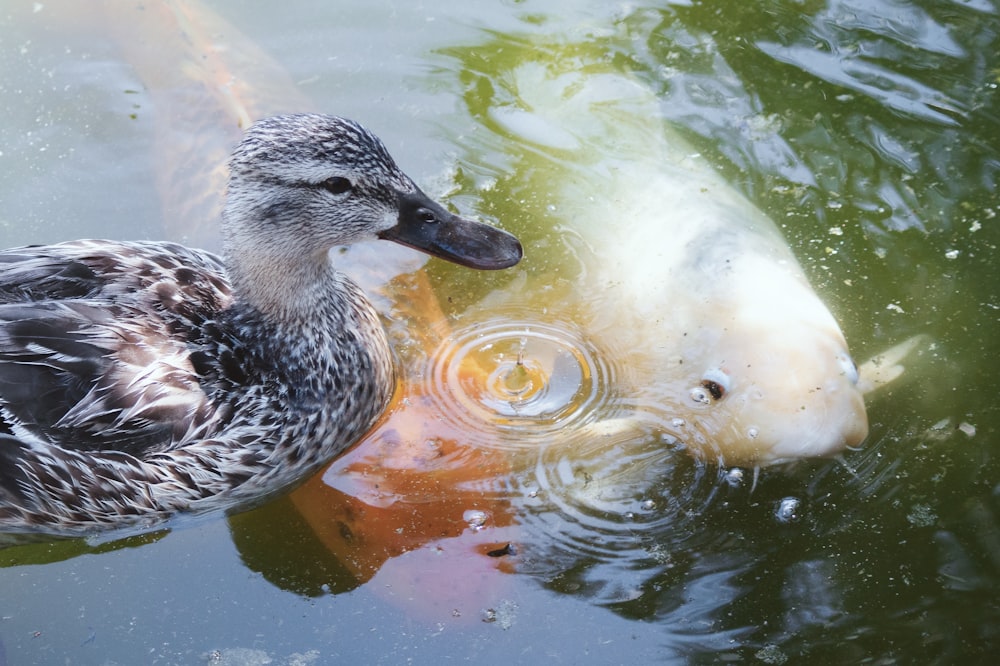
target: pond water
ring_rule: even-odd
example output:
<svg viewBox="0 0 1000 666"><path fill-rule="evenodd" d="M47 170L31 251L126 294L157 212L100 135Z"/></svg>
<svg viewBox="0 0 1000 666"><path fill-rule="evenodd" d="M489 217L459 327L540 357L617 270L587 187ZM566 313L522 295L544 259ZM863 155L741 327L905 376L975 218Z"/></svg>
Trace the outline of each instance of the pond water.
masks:
<svg viewBox="0 0 1000 666"><path fill-rule="evenodd" d="M496 220L525 240L526 260L519 269L487 276L430 261L422 271L410 253L391 252L373 268L366 249L344 255L348 266L378 297L408 379L403 398L378 432L289 495L239 515L178 522L174 529L107 540L46 542L0 549L0 664L433 662L539 660L579 663L866 663L981 662L1000 644L1000 481L998 381L1000 286L997 178L1000 173L1000 7L990 1L777 0L629 3L511 1L495 3L272 3L254 8L223 0L145 20L124 3L96 3L81 16L72 3L10 3L1 10L0 245L11 246L81 237L172 238L217 248L208 202L197 215L177 200L201 195L211 168L190 157L190 150L216 154L238 135L239 112L184 87L205 74L198 48L229 43L217 58L259 85L250 92L226 87L227 74L213 69L217 87L265 112L316 109L360 119L379 134L411 177L464 212ZM603 400L599 389L621 370L547 313L581 279L571 202L558 198L570 173L600 202L605 164L560 165L559 132L507 116L524 63L574 75L583 89L614 76L654 93L648 116L665 122L778 224L816 289L840 322L859 361L919 334L928 337L899 380L867 397L870 437L845 457L751 470L699 462L663 427L560 443L561 429ZM511 332L509 300L525 291L552 290L523 331ZM526 376L496 378L484 364L512 364ZM526 391L518 410L495 395ZM177 147L184 135L202 137L193 149Z"/></svg>

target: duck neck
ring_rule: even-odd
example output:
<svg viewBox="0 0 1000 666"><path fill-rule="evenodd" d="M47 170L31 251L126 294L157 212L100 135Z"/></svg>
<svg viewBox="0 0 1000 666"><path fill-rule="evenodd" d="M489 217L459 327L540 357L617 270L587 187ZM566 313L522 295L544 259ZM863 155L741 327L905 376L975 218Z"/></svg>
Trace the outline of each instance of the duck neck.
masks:
<svg viewBox="0 0 1000 666"><path fill-rule="evenodd" d="M279 252L271 252L266 248L260 248L251 254L227 251L227 266L237 302L258 312L266 319L276 324L297 325L313 319L324 310L338 311L337 302L343 289L344 276L337 272L325 252L320 256L286 256Z"/></svg>
<svg viewBox="0 0 1000 666"><path fill-rule="evenodd" d="M389 344L377 312L357 285L335 269L328 258L282 262L256 256L249 262L245 256L236 261L231 274L235 298L228 315L229 321L259 357L256 362L261 367L267 365L284 377L289 393L299 407L321 403L325 396L336 393L328 384L332 377L345 384L357 383L357 390L362 392L375 386L379 391L393 383L393 362ZM374 402L380 405L389 397L381 396ZM350 372L349 381L341 375Z"/></svg>

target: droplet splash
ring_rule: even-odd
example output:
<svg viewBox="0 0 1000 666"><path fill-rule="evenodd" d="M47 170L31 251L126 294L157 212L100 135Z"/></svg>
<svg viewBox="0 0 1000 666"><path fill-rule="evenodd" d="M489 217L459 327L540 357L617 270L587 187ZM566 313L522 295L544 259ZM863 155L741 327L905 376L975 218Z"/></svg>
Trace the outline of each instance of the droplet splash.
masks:
<svg viewBox="0 0 1000 666"><path fill-rule="evenodd" d="M612 372L599 356L571 327L554 324L526 324L505 318L482 323L474 322L456 330L429 359L425 375L429 391L442 415L484 446L498 446L498 433L517 434L516 440L523 445L536 444L551 436L553 431L595 416L601 404L607 401Z"/></svg>

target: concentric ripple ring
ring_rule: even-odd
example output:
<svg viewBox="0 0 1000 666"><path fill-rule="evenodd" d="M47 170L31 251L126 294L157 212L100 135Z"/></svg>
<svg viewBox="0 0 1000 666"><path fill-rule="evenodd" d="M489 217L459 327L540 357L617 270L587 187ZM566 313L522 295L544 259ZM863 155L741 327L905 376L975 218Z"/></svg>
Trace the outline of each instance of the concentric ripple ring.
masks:
<svg viewBox="0 0 1000 666"><path fill-rule="evenodd" d="M587 421L608 398L609 387L613 385L610 368L572 326L504 318L466 324L456 330L429 359L425 376L430 385L427 393L433 397L441 413L468 432L486 436L485 440L495 440L497 427L507 434L515 430L531 441L550 435L552 431Z"/></svg>

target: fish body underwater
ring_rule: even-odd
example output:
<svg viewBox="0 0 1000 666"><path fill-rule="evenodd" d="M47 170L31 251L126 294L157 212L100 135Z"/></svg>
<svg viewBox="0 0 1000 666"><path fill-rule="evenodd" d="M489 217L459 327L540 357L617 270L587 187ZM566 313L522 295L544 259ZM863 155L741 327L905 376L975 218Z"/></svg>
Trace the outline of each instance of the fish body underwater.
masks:
<svg viewBox="0 0 1000 666"><path fill-rule="evenodd" d="M720 176L692 146L662 120L655 95L646 86L620 72L575 72L528 60L509 71L486 116L491 141L516 142L528 157L560 230L569 261L559 268L565 285L541 285L529 274L522 288L486 299L487 306L514 313L511 328L530 327L541 311L547 324L558 321L575 330L611 365L613 403L580 432L609 435L639 429L665 432L698 457L726 464L760 466L795 459L832 456L865 440L868 424L858 371L837 321L812 287L790 247L772 220Z"/></svg>

